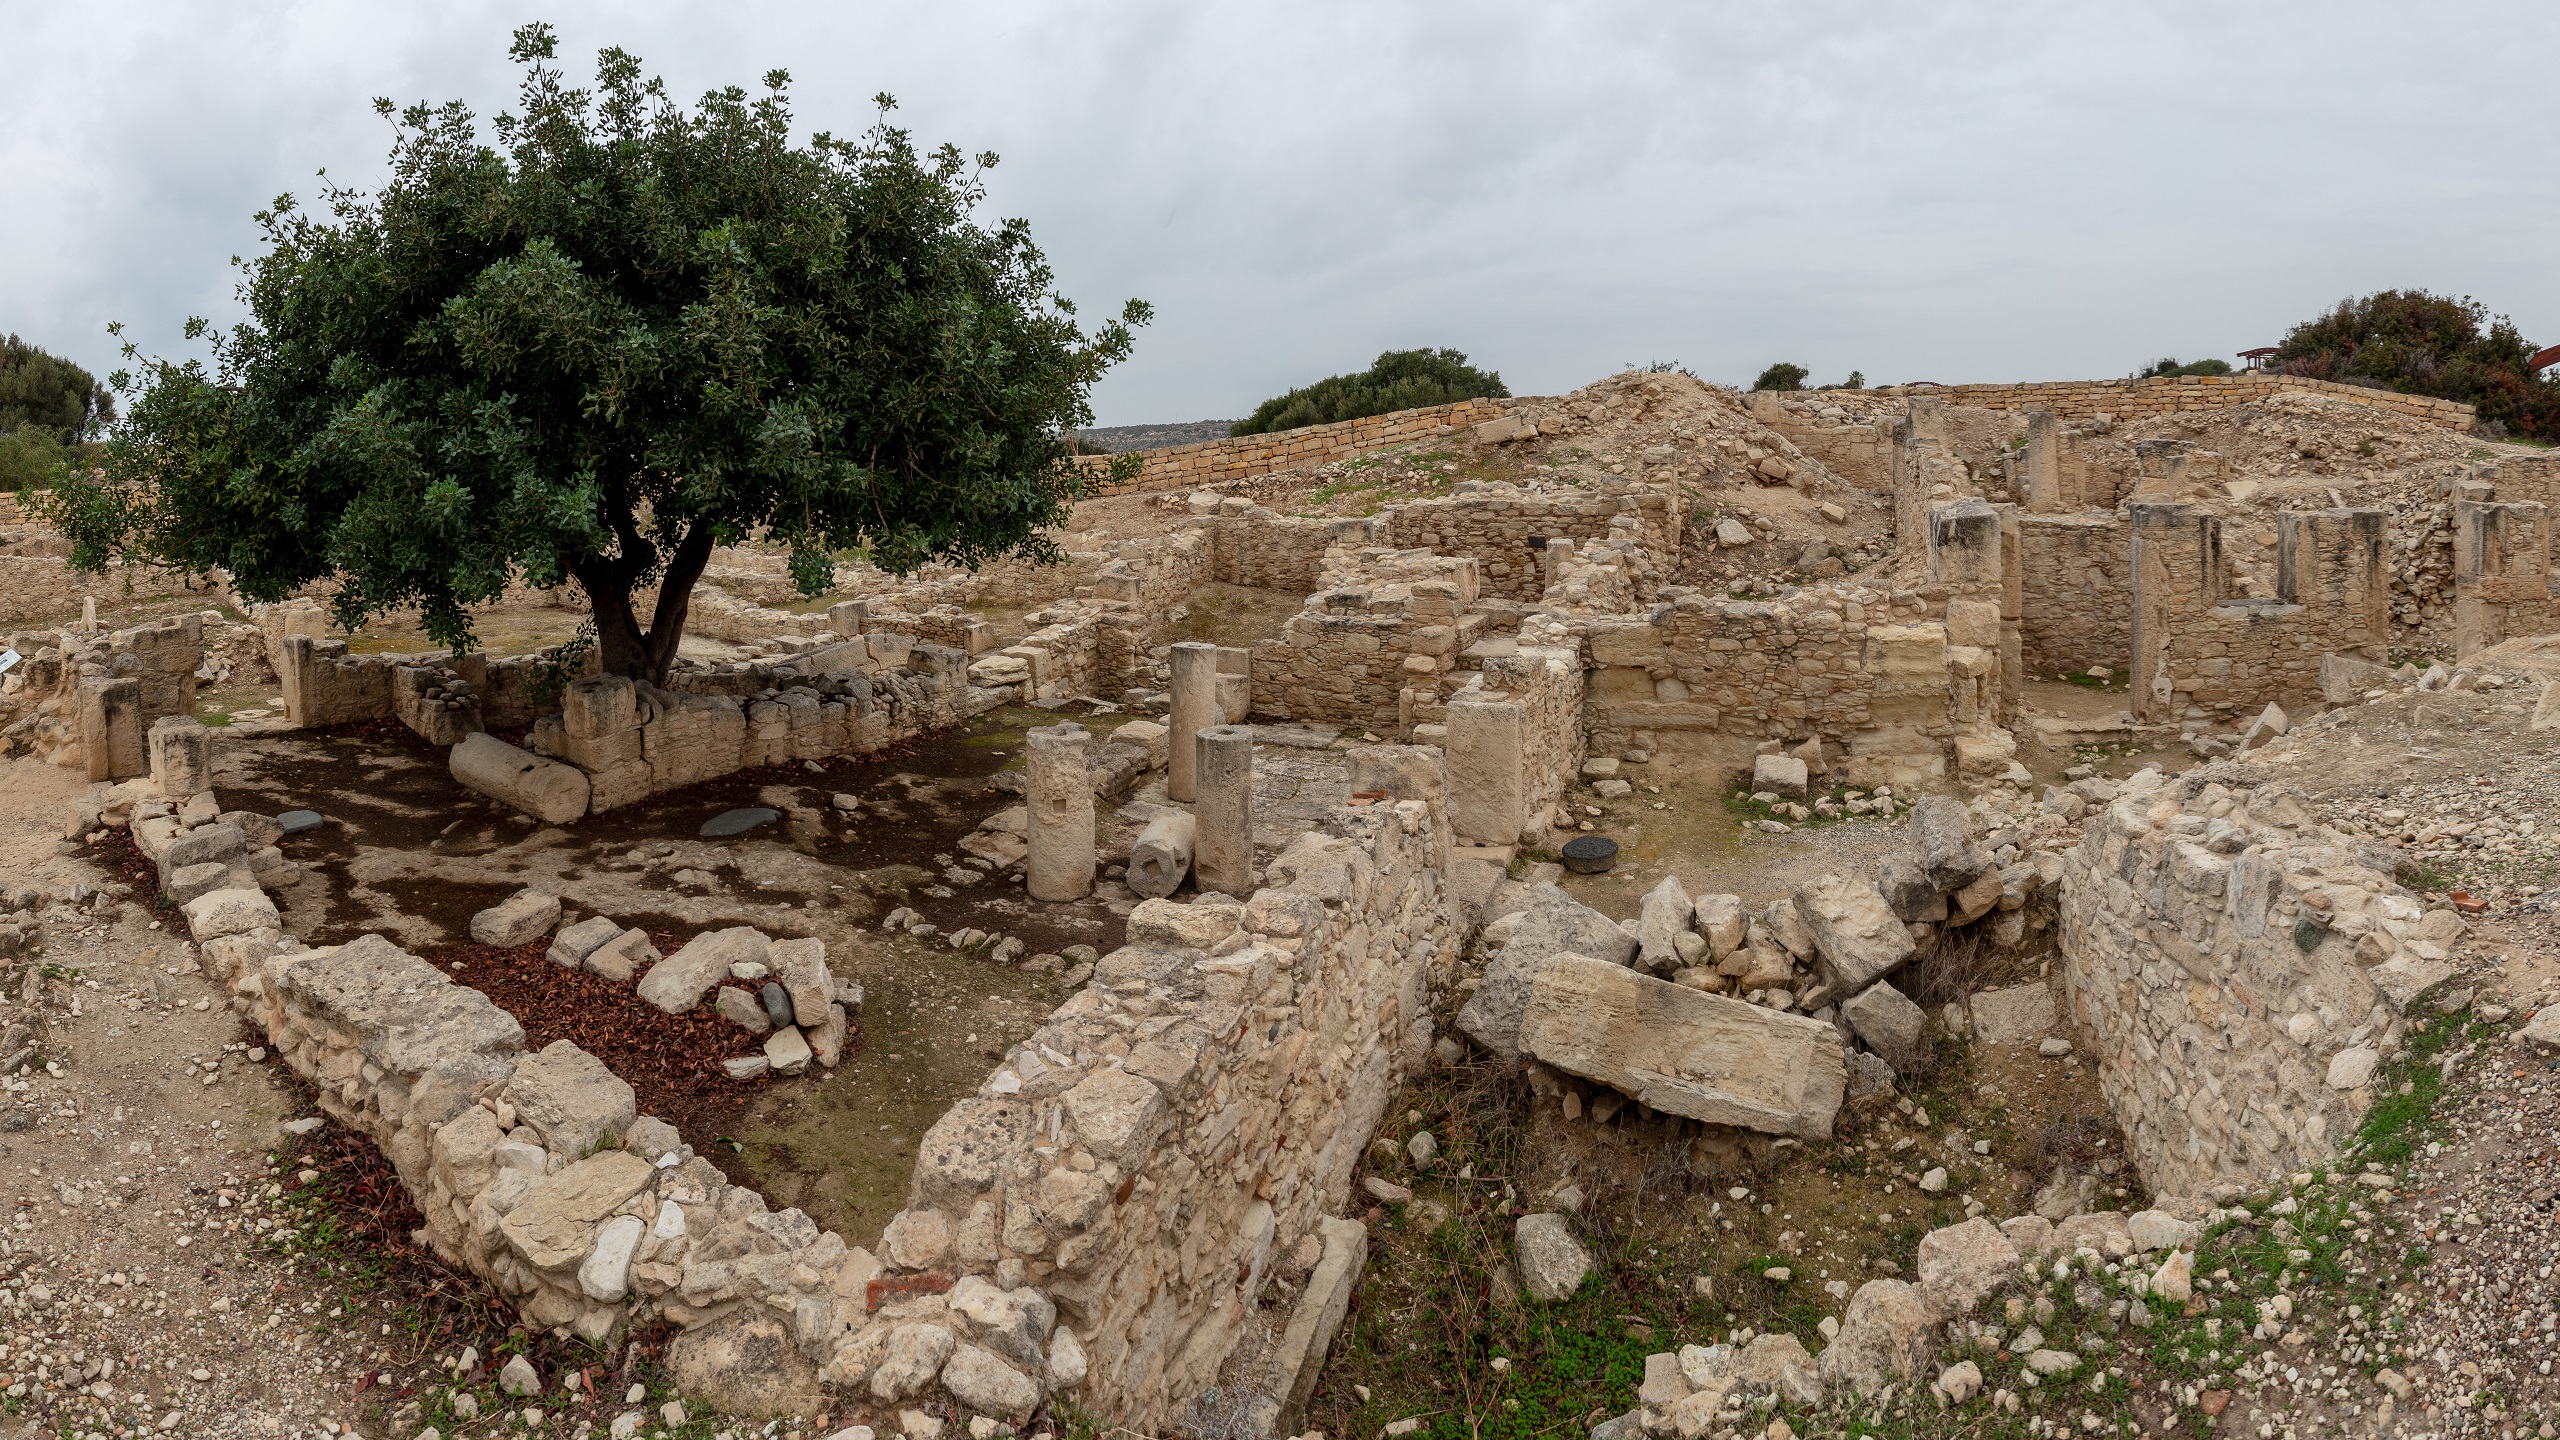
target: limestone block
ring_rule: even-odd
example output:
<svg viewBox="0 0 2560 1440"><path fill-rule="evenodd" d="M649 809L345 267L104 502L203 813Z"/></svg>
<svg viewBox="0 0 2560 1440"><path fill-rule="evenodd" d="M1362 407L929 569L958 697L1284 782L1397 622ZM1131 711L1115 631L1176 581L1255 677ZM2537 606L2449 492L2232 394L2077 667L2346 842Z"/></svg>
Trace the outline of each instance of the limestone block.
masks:
<svg viewBox="0 0 2560 1440"><path fill-rule="evenodd" d="M162 894L168 902L182 908L200 896L233 886L232 862L209 861L183 866L162 866Z"/></svg>
<svg viewBox="0 0 2560 1440"><path fill-rule="evenodd" d="M671 1015L691 1010L711 987L729 975L732 964L764 962L770 943L762 933L748 927L733 927L697 936L677 952L652 966L638 985L638 996Z"/></svg>
<svg viewBox="0 0 2560 1440"><path fill-rule="evenodd" d="M567 823L586 814L592 795L588 775L574 766L536 756L480 731L465 736L450 752L449 768L455 780L466 787L551 824Z"/></svg>
<svg viewBox="0 0 2560 1440"><path fill-rule="evenodd" d="M1930 1056L1925 1012L1887 982L1879 981L1840 1004L1840 1012L1856 1034L1900 1073L1913 1074L1925 1069Z"/></svg>
<svg viewBox="0 0 2560 1440"><path fill-rule="evenodd" d="M789 996L795 1023L808 1030L822 1025L834 1001L834 978L827 964L825 942L815 937L772 941L767 950L767 965Z"/></svg>
<svg viewBox="0 0 2560 1440"><path fill-rule="evenodd" d="M1806 885L1795 897L1796 909L1813 936L1826 983L1835 997L1850 997L1897 968L1916 952L1912 936L1873 884L1828 874Z"/></svg>
<svg viewBox="0 0 2560 1440"><path fill-rule="evenodd" d="M1693 924L1697 932L1706 939L1711 957L1720 960L1742 945L1746 935L1746 922L1740 897L1728 894L1708 894L1695 897L1693 904Z"/></svg>
<svg viewBox="0 0 2560 1440"><path fill-rule="evenodd" d="M1660 981L1619 965L1569 953L1554 955L1536 969L1518 1033L1520 1052L1572 1074L1605 1083L1661 1111L1714 1123L1810 1139L1827 1137L1846 1088L1845 1054L1837 1031L1827 1024Z"/></svg>
<svg viewBox="0 0 2560 1440"><path fill-rule="evenodd" d="M2058 1021L2053 991L2045 981L2032 981L2015 986L1978 992L1970 998L1970 1023L1976 1043L1987 1046L2038 1039L2052 1032Z"/></svg>
<svg viewBox="0 0 2560 1440"><path fill-rule="evenodd" d="M1847 1387L1863 1397L1888 1383L1906 1382L1925 1372L1937 1348L1938 1313L1918 1287L1897 1280L1878 1280L1865 1283L1853 1296L1838 1333L1820 1356L1821 1379L1833 1388Z"/></svg>
<svg viewBox="0 0 2560 1440"><path fill-rule="evenodd" d="M1919 1244L1915 1269L1925 1298L1937 1309L1951 1316L1964 1314L2016 1274L2022 1258L2016 1245L1986 1218L1980 1217L1930 1232Z"/></svg>
<svg viewBox="0 0 2560 1440"><path fill-rule="evenodd" d="M560 931L545 954L550 963L569 969L579 969L591 954L621 937L625 929L618 921L602 916L591 916Z"/></svg>
<svg viewBox="0 0 2560 1440"><path fill-rule="evenodd" d="M470 924L470 934L476 943L506 948L523 945L548 932L561 916L561 900L556 896L527 887L497 905L476 912Z"/></svg>
<svg viewBox="0 0 2560 1440"><path fill-rule="evenodd" d="M806 1357L786 1321L769 1307L751 1304L677 1334L668 1344L666 1357L674 1388L688 1398L736 1415L779 1414L816 1415L832 1403L821 1389L816 1366Z"/></svg>
<svg viewBox="0 0 2560 1440"><path fill-rule="evenodd" d="M182 802L212 787L211 732L192 716L168 715L153 722L147 735L150 774L164 796Z"/></svg>
<svg viewBox="0 0 2560 1440"><path fill-rule="evenodd" d="M1216 904L1181 904L1161 898L1140 902L1129 914L1124 933L1129 945L1204 950L1212 948L1237 931L1241 920L1242 907Z"/></svg>
<svg viewBox="0 0 2560 1440"><path fill-rule="evenodd" d="M949 1309L968 1325L968 1337L1017 1367L1036 1373L1046 1366L1045 1347L1057 1314L1053 1302L1038 1289L1027 1285L1006 1291L981 1276L963 1276L948 1294Z"/></svg>
<svg viewBox="0 0 2560 1440"><path fill-rule="evenodd" d="M1162 1092L1150 1081L1124 1070L1103 1070L1087 1077L1067 1091L1060 1102L1083 1145L1099 1157L1109 1159L1126 1170L1136 1168L1172 1117Z"/></svg>
<svg viewBox="0 0 2560 1440"><path fill-rule="evenodd" d="M974 1344L958 1344L939 1374L943 1385L953 1396L972 1411L1016 1421L1026 1418L1043 1397L1040 1385L991 1351Z"/></svg>
<svg viewBox="0 0 2560 1440"><path fill-rule="evenodd" d="M250 888L226 888L203 893L182 907L194 939L200 944L225 937L263 929L281 929L281 919L272 902L261 890Z"/></svg>
<svg viewBox="0 0 2560 1440"><path fill-rule="evenodd" d="M541 1133L546 1148L571 1156L583 1156L600 1145L616 1143L637 1119L635 1091L594 1056L564 1038L519 1061L503 1093L521 1122Z"/></svg>
<svg viewBox="0 0 2560 1440"><path fill-rule="evenodd" d="M1091 775L1092 735L1080 725L1069 722L1047 727L1034 727L1027 732L1026 801L1028 826L1025 891L1036 901L1059 902L1081 898L1091 892L1096 871L1095 809Z"/></svg>
<svg viewBox="0 0 2560 1440"><path fill-rule="evenodd" d="M1751 784L1753 791L1770 791L1787 796L1801 797L1806 793L1809 783L1808 767L1805 761L1792 755L1774 753L1758 756L1755 761Z"/></svg>
<svg viewBox="0 0 2560 1440"><path fill-rule="evenodd" d="M1366 1226L1354 1220L1325 1218L1316 1222L1323 1246L1320 1259L1307 1280L1272 1357L1266 1392L1279 1401L1282 1419L1294 1426L1312 1393L1331 1342L1344 1319L1365 1263L1368 1246Z"/></svg>
<svg viewBox="0 0 2560 1440"><path fill-rule="evenodd" d="M1688 932L1694 913L1693 903L1676 877L1667 876L1642 899L1638 936L1638 965L1657 973L1666 973L1685 964L1675 940Z"/></svg>
<svg viewBox="0 0 2560 1440"><path fill-rule="evenodd" d="M78 730L83 746L88 777L92 780L113 780L142 775L148 768L141 682L135 679L84 676L77 682Z"/></svg>
<svg viewBox="0 0 2560 1440"><path fill-rule="evenodd" d="M1913 854L1927 880L1940 891L1956 891L1976 880L1992 867L1990 857L1973 840L1971 815L1962 802L1946 795L1926 796L1915 805L1907 821Z"/></svg>
<svg viewBox="0 0 2560 1440"><path fill-rule="evenodd" d="M612 940L588 953L582 963L587 970L617 982L629 981L634 974L654 965L661 957L647 933L635 927L625 930Z"/></svg>
<svg viewBox="0 0 2560 1440"><path fill-rule="evenodd" d="M1515 1225L1515 1247L1523 1287L1534 1300L1555 1304L1572 1298L1593 1267L1592 1258L1573 1233L1568 1216L1549 1212L1524 1215Z"/></svg>
<svg viewBox="0 0 2560 1440"><path fill-rule="evenodd" d="M1138 720L1127 722L1115 728L1106 742L1106 748L1134 749L1146 755L1147 768L1160 769L1167 764L1169 756L1169 730L1165 725L1150 721Z"/></svg>
<svg viewBox="0 0 2560 1440"><path fill-rule="evenodd" d="M591 1251L597 1226L650 1184L654 1171L649 1162L625 1151L608 1150L572 1163L558 1173L535 1181L530 1191L499 1221L499 1230L509 1247L534 1269L565 1274Z"/></svg>
<svg viewBox="0 0 2560 1440"><path fill-rule="evenodd" d="M1504 1059L1517 1058L1520 1025L1536 970L1549 956L1568 951L1622 965L1633 961L1639 942L1601 913L1575 901L1551 882L1529 887L1521 915L1502 947L1488 964L1477 988L1461 1010L1455 1023L1469 1038Z"/></svg>
<svg viewBox="0 0 2560 1440"><path fill-rule="evenodd" d="M602 1304L619 1303L627 1294L631 1265L647 1226L637 1215L615 1215L599 1226L594 1247L577 1271L578 1286L588 1298Z"/></svg>
<svg viewBox="0 0 2560 1440"><path fill-rule="evenodd" d="M225 823L197 827L176 836L157 857L156 863L164 869L172 869L210 862L228 862L246 855L245 837L237 827Z"/></svg>

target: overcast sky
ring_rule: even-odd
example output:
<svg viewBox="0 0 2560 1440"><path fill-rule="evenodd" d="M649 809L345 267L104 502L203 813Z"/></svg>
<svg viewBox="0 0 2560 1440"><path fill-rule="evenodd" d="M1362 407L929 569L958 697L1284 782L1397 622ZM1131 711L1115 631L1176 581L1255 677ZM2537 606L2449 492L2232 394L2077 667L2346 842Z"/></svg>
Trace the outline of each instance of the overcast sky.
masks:
<svg viewBox="0 0 2560 1440"><path fill-rule="evenodd" d="M554 23L573 79L606 43L633 49L683 97L787 67L806 128L858 133L883 89L921 142L1000 152L989 216L1027 216L1067 292L1094 313L1143 296L1159 318L1094 397L1101 424L1235 417L1278 389L1367 364L1382 348L1457 346L1524 394L1563 391L1635 362L1676 359L1712 380L1745 381L1772 359L1808 364L1818 381L2009 380L2118 376L2159 355L2228 357L2349 294L2398 285L2480 297L2542 344L2560 340L2560 164L2548 104L2560 6L2307 4L1433 5L646 3L0 3L0 327L106 372L113 319L151 350L182 354L185 316L235 317L229 257L255 245L250 214L277 193L380 178L389 135L368 101L463 98L489 114L513 96L508 31L530 18Z"/></svg>

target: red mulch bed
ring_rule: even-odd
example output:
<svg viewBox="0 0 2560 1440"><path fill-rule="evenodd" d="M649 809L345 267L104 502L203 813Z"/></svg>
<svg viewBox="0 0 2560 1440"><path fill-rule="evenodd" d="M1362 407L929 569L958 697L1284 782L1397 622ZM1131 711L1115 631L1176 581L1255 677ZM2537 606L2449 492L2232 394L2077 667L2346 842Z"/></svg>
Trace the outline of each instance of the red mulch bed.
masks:
<svg viewBox="0 0 2560 1440"><path fill-rule="evenodd" d="M187 932L182 911L166 902L161 893L158 867L135 845L129 826L110 826L102 839L88 846L93 862L112 872L133 889L129 899L143 906L167 927L172 927L182 939Z"/></svg>
<svg viewBox="0 0 2560 1440"><path fill-rule="evenodd" d="M721 1067L724 1059L762 1054L763 1040L716 1014L709 1000L682 1016L670 1016L638 998L634 982L616 982L583 969L569 970L548 960L549 936L513 949L476 944L432 949L422 953L462 983L483 992L524 1026L529 1052L566 1038L593 1055L634 1088L641 1113L666 1118L698 1145L713 1137L769 1080L732 1080ZM654 932L649 936L662 954L671 954L690 937ZM724 981L753 995L757 987ZM458 973L449 967L458 958L464 965Z"/></svg>

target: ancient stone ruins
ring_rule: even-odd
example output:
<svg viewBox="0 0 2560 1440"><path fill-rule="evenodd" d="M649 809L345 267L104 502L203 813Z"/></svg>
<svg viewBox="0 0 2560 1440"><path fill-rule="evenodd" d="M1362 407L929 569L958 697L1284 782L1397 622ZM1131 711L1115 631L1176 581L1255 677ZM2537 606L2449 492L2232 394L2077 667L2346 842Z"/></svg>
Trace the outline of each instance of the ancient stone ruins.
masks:
<svg viewBox="0 0 2560 1440"><path fill-rule="evenodd" d="M323 597L239 613L215 590L126 623L16 632L1 716L11 745L87 774L65 835L128 831L215 977L336 1122L372 1139L418 1203L434 1251L508 1296L528 1325L601 1342L664 1321L681 1371L717 1403L760 1413L960 1413L1015 1424L1055 1402L1152 1434L1218 1409L1231 1433L1294 1434L1370 1254L1358 1176L1401 1086L1430 1067L1491 1064L1567 1114L1637 1115L1708 1164L1755 1165L1897 1087L1940 1034L2068 1038L2088 1060L2155 1209L1975 1218L1923 1241L1916 1276L1864 1282L1819 1355L1788 1336L1655 1356L1622 1429L1695 1438L1731 1424L1745 1394L1863 1393L1922 1374L1941 1327L2028 1263L2100 1252L2183 1298L2182 1248L2217 1204L2334 1156L2375 1099L2370 1080L2454 968L2463 916L2404 887L2389 847L2333 829L2248 757L2336 705L2474 683L2467 656L2560 628L2550 553L2560 460L2472 441L2462 406L2274 377L1747 395L1639 372L1567 396L1478 402L1153 453L1136 488L1087 501L1062 565L890 577L847 563L820 608L797 608L777 555L724 551L693 608L705 654L650 686L559 655L391 652L331 632ZM306 945L284 895L305 817L226 808L213 786L223 759L301 732L399 726L440 750L454 785L570 835L728 775L880 753L1009 706L1041 708L967 877L1018 881L1027 910L1108 900L1118 928L1070 1000L1015 1035L915 1146L905 1205L879 1234L837 1234L733 1181L598 1059L565 1040L539 1049L492 998L381 933ZM476 915L473 940L549 951L669 1014L717 1011L766 1040L733 1074L795 1076L839 1065L864 1013L819 940L739 925L703 927L670 951L611 915L563 925L560 886L536 884ZM1669 877L1616 910L1557 867L1679 775L1761 840L1865 816L1866 849L1746 887ZM1533 1298L1570 1295L1588 1261L1560 1208L1517 1222L1519 1279ZM40 542L0 553L14 615L67 614L84 592ZM1220 590L1286 596L1295 612L1232 645L1174 628ZM2001 985L1924 995L1920 968L1953 950L2046 959ZM200 724L198 686L272 670L276 702ZM948 938L923 900L888 917L899 934ZM2090 757L2137 744L2170 763L2091 769Z"/></svg>

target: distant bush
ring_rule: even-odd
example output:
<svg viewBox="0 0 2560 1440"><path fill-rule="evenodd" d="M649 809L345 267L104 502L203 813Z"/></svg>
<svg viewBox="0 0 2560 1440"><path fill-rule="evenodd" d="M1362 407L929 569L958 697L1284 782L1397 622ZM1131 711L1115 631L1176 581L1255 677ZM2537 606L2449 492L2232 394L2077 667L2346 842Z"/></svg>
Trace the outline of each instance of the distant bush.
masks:
<svg viewBox="0 0 2560 1440"><path fill-rule="evenodd" d="M1862 372L1853 369L1845 380L1834 386L1826 386L1820 388L1857 391L1865 388L1865 380Z"/></svg>
<svg viewBox="0 0 2560 1440"><path fill-rule="evenodd" d="M1506 397L1510 394L1497 373L1470 367L1465 354L1452 348L1384 352L1366 372L1333 376L1262 402L1247 418L1231 426L1232 435L1264 434L1470 399Z"/></svg>
<svg viewBox="0 0 2560 1440"><path fill-rule="evenodd" d="M1767 367L1755 380L1751 388L1756 391L1796 391L1801 389L1810 372L1806 367L1786 362L1778 362Z"/></svg>
<svg viewBox="0 0 2560 1440"><path fill-rule="evenodd" d="M2131 378L2135 379L2192 376L2215 376L2232 374L2232 367L2228 362L2218 359L2206 359L2182 364L2172 356L2154 361L2149 367L2135 371Z"/></svg>
<svg viewBox="0 0 2560 1440"><path fill-rule="evenodd" d="M2522 337L2508 316L2491 316L2482 303L2413 291L2385 291L2341 301L2330 313L2292 327L2266 364L2269 371L2437 397L2474 405L2484 433L2500 427L2544 440L2560 439L2560 383L2543 379L2527 366L2536 347Z"/></svg>

